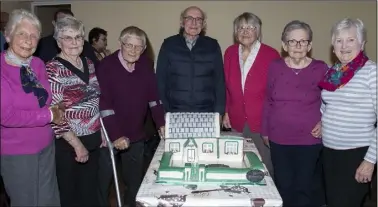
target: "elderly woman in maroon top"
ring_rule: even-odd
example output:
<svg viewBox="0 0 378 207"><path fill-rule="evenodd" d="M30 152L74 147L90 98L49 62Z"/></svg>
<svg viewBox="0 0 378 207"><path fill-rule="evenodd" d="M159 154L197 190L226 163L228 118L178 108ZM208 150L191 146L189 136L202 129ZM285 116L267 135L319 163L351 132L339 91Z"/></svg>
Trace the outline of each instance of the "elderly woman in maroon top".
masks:
<svg viewBox="0 0 378 207"><path fill-rule="evenodd" d="M320 110L321 102L321 90L318 86L328 68L326 64L322 61L309 58L308 54L312 47L312 31L309 25L300 21L296 20L287 24L283 30L281 39L283 48L289 55L272 62L269 67L266 99L264 103L262 129L261 133L271 151L271 157L275 174L275 182L278 190L283 200L283 206L295 206L306 207L319 206L325 204L324 193L321 188L321 175L320 170L318 170L320 155L322 149L321 130L321 114Z"/></svg>
<svg viewBox="0 0 378 207"><path fill-rule="evenodd" d="M271 47L260 42L261 30L261 19L254 14L246 12L237 17L234 22L234 35L238 43L231 46L226 50L224 57L224 66L226 85L226 112L223 119L223 126L227 128L232 128L238 131L244 131L244 135L252 138L260 154L271 175L273 176L273 171L270 159L270 153L269 148L265 146L260 136L261 128L261 114L265 92L267 76L267 70L268 66L272 60L279 58L278 52Z"/></svg>
<svg viewBox="0 0 378 207"><path fill-rule="evenodd" d="M124 197L124 204L131 206L135 206L135 199L141 182L143 177L143 159L144 143L146 136L144 129L144 123L148 107L151 109L152 116L159 131L161 136L164 134L164 112L161 101L158 96L157 84L152 63L149 59L140 57L146 47L146 35L144 31L134 26L131 26L124 29L120 35L120 49L111 55L104 58L97 69L97 74L101 88L100 105L101 113L105 116L104 123L111 140L116 140L115 145L121 149L120 154L122 165L122 176L126 186ZM124 145L130 141L130 147Z"/></svg>

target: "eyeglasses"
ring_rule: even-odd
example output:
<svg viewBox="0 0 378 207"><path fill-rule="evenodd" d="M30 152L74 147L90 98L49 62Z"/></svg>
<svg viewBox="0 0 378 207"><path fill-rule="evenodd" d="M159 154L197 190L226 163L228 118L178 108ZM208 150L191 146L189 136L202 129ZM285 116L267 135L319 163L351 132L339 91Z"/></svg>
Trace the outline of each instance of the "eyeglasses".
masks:
<svg viewBox="0 0 378 207"><path fill-rule="evenodd" d="M198 24L202 24L204 20L203 18L198 17L196 18L191 16L188 16L184 17L185 20L189 22L194 22Z"/></svg>
<svg viewBox="0 0 378 207"><path fill-rule="evenodd" d="M84 36L80 35L75 36L77 37L65 36L59 38L61 39L65 42L68 43L72 43L75 39L75 41L80 42L84 40Z"/></svg>
<svg viewBox="0 0 378 207"><path fill-rule="evenodd" d="M288 40L287 43L289 46L294 47L298 45L299 44L301 46L308 46L310 42L309 40L302 40L298 41L293 39L294 40Z"/></svg>
<svg viewBox="0 0 378 207"><path fill-rule="evenodd" d="M249 26L242 26L238 27L237 31L240 33L248 32L249 33L256 30L256 27L251 25L247 25Z"/></svg>
<svg viewBox="0 0 378 207"><path fill-rule="evenodd" d="M140 45L135 45L128 43L126 43L122 42L122 45L125 46L126 49L130 50L134 50L138 52L141 52L144 48L144 46Z"/></svg>
<svg viewBox="0 0 378 207"><path fill-rule="evenodd" d="M28 34L25 32L21 32L14 34L23 40L28 40L30 39L32 41L37 41L39 37L36 35L32 34Z"/></svg>

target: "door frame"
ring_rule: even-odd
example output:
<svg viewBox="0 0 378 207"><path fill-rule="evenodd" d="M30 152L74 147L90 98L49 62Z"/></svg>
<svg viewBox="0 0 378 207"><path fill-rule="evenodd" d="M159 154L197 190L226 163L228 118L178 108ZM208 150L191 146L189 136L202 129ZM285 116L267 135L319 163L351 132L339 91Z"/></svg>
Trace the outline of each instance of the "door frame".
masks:
<svg viewBox="0 0 378 207"><path fill-rule="evenodd" d="M41 6L53 6L57 5L55 6L62 5L70 5L72 10L72 1L35 1L31 2L31 11L34 15L35 13L35 8Z"/></svg>

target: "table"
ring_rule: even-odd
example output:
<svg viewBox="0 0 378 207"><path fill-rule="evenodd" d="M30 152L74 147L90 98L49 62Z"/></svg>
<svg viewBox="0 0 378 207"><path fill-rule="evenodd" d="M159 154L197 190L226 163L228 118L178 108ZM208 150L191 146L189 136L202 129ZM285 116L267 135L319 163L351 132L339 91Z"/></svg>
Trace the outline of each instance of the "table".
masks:
<svg viewBox="0 0 378 207"><path fill-rule="evenodd" d="M156 172L159 167L159 162L164 151L164 141L161 141L157 149L142 183L136 198L139 206L160 206L158 207L169 206L182 207L189 206L241 206L264 207L282 207L282 200L271 177L268 174L265 178L267 185L263 186L251 185L253 186L241 186L242 190L238 192L232 192L225 190L225 187L217 185L208 185L176 186L164 184L159 184L155 183L156 177ZM244 139L244 151L250 151L254 152L260 156L256 148L251 139ZM195 190L216 190L214 191L199 193L191 193Z"/></svg>

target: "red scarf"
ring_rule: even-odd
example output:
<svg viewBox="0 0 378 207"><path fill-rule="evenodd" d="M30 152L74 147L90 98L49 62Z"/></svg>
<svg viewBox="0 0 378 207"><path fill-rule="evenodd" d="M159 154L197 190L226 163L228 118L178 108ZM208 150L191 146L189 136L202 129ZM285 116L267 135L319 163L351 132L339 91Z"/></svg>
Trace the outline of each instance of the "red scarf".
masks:
<svg viewBox="0 0 378 207"><path fill-rule="evenodd" d="M319 86L324 89L328 91L334 91L342 87L350 81L353 77L365 64L369 59L364 53L362 50L352 61L345 65L343 67L340 62L337 63L330 68L326 73L323 80L319 83Z"/></svg>

